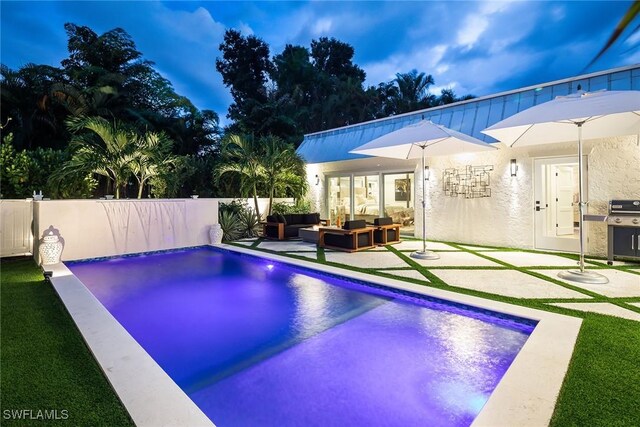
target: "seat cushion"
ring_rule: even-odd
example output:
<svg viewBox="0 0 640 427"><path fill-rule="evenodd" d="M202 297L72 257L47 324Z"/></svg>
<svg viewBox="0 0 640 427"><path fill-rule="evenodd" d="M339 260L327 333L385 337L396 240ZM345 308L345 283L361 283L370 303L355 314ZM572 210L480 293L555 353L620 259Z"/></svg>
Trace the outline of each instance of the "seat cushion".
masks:
<svg viewBox="0 0 640 427"><path fill-rule="evenodd" d="M392 218L390 217L386 217L382 218L375 218L374 221L374 225L378 226L381 225L392 225L393 223Z"/></svg>
<svg viewBox="0 0 640 427"><path fill-rule="evenodd" d="M308 214L304 214L303 219L305 224L319 224L320 222L320 214L318 213L312 213Z"/></svg>
<svg viewBox="0 0 640 427"><path fill-rule="evenodd" d="M290 214L288 215L287 216L287 223L290 224L305 224L304 219L304 214Z"/></svg>
<svg viewBox="0 0 640 427"><path fill-rule="evenodd" d="M356 229L365 228L366 226L366 221L364 220L352 220L350 221L346 221L343 226L343 229L348 230L352 230Z"/></svg>
<svg viewBox="0 0 640 427"><path fill-rule="evenodd" d="M285 223L283 224L287 225L287 221L285 217L281 214L276 214L277 222L281 223Z"/></svg>

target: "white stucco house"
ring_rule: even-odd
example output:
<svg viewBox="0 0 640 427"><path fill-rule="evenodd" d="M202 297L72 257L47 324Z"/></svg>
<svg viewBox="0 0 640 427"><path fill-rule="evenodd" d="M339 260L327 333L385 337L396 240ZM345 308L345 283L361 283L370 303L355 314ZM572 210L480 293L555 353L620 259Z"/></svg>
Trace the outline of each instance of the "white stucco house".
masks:
<svg viewBox="0 0 640 427"><path fill-rule="evenodd" d="M390 216L402 225L405 233L421 237L421 184L426 184L427 237L431 239L481 245L547 250L578 251L577 214L578 171L577 142L510 148L500 144L498 151L429 158L423 181L418 160L397 160L351 154L350 151L384 134L425 119L491 143L496 141L480 131L507 117L558 96L584 91L613 90L640 90L640 64L628 66L561 80L344 127L306 135L297 152L306 160L311 202L324 217L350 219ZM609 201L613 199L640 199L640 135L595 140L586 140L584 144L584 170L589 213L607 215ZM588 239L586 253L604 256L607 251L607 223L590 221L586 226ZM464 185L474 181L474 194L465 191Z"/></svg>

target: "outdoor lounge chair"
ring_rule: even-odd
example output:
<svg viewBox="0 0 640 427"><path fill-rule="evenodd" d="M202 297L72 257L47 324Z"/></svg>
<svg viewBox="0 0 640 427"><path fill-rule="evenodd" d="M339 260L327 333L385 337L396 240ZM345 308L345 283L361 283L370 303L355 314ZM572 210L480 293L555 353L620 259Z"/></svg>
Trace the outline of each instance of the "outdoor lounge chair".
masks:
<svg viewBox="0 0 640 427"><path fill-rule="evenodd" d="M267 221L263 223L263 233L264 237L281 240L299 237L299 230L302 228L307 228L323 224L328 225L328 220L322 220L319 213L310 213L308 214L292 214L282 215L280 214L267 216Z"/></svg>
<svg viewBox="0 0 640 427"><path fill-rule="evenodd" d="M338 228L320 228L318 244L321 247L336 249L351 252L372 248L375 246L373 233L375 228L367 226L365 220L353 220L351 221L346 221L342 229Z"/></svg>
<svg viewBox="0 0 640 427"><path fill-rule="evenodd" d="M392 244L400 242L400 230L401 224L394 224L392 218L388 217L384 218L378 218L374 219L374 240L375 244L380 245Z"/></svg>

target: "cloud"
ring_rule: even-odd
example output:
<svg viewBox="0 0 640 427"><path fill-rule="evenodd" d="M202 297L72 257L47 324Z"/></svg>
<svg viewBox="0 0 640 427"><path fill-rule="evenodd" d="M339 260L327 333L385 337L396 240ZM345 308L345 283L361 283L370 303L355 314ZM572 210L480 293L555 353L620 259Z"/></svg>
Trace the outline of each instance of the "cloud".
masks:
<svg viewBox="0 0 640 427"><path fill-rule="evenodd" d="M485 31L489 25L489 20L484 16L470 15L465 18L464 26L457 32L457 43L462 46L468 49L472 48L479 38Z"/></svg>
<svg viewBox="0 0 640 427"><path fill-rule="evenodd" d="M145 58L156 62L158 70L174 84L177 92L188 97L200 108L212 109L224 116L232 99L214 65L225 28L237 28L245 35L254 34L267 42L273 55L281 52L287 43L309 46L312 39L322 36L334 37L355 47L355 62L366 71L368 86L392 80L396 73L416 69L433 75L437 85L433 91L452 86L458 95L469 93L483 95L576 75L598 51L628 7L626 2L574 2L554 3L530 1L498 2L444 2L438 1L406 2L118 2L115 8L111 2L0 2L2 62L14 68L30 62L57 65L67 54L63 23L68 22L87 25L99 34L118 26L130 33ZM618 43L589 71L638 62L639 52L629 48L637 45L640 33L634 37Z"/></svg>
<svg viewBox="0 0 640 427"><path fill-rule="evenodd" d="M430 72L429 70L439 69L446 70L448 65L444 64L444 68L439 67L440 62L447 51L448 46L443 44L431 47L429 46L419 46L414 50L406 53L394 55L385 60L363 65L363 67L367 73L367 84L372 85L376 85L381 82L386 82L392 80L396 77L396 73L406 73L416 68L420 72Z"/></svg>
<svg viewBox="0 0 640 427"><path fill-rule="evenodd" d="M243 22L240 22L238 26L238 28L244 36L254 35L254 31L253 30L249 25Z"/></svg>
<svg viewBox="0 0 640 427"><path fill-rule="evenodd" d="M312 33L317 36L325 35L329 33L331 31L332 27L332 20L327 18L322 18L318 20L317 20L313 26L312 29Z"/></svg>

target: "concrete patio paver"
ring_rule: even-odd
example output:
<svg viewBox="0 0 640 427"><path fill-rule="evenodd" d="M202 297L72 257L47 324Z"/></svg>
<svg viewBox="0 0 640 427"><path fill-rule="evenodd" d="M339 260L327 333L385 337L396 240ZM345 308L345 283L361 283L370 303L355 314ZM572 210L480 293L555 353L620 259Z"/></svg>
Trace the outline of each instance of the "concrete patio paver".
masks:
<svg viewBox="0 0 640 427"><path fill-rule="evenodd" d="M577 261L558 255L536 253L513 251L497 251L486 255L488 256L518 267L551 266L573 267L577 266Z"/></svg>
<svg viewBox="0 0 640 427"><path fill-rule="evenodd" d="M381 268L404 267L408 267L408 264L392 252L370 251L372 252L357 252L353 253L343 252L335 252L325 253L325 259L330 262L338 263L361 268Z"/></svg>
<svg viewBox="0 0 640 427"><path fill-rule="evenodd" d="M550 305L566 308L578 310L578 311L599 313L627 319L631 320L640 321L640 313L631 311L610 303L551 303Z"/></svg>
<svg viewBox="0 0 640 427"><path fill-rule="evenodd" d="M394 248L401 251L408 250L422 250L423 242L419 240L404 240L399 243L393 245L393 249ZM427 241L427 250L445 250L458 251L459 249L444 243L438 242L433 242Z"/></svg>
<svg viewBox="0 0 640 427"><path fill-rule="evenodd" d="M636 307L640 308L640 302L631 302L626 304L632 305Z"/></svg>
<svg viewBox="0 0 640 427"><path fill-rule="evenodd" d="M609 280L609 284L587 284L570 281L559 278L557 275L561 270L538 270L537 272L557 280L559 280L574 286L582 288L609 297L640 297L640 275L613 269L602 269L597 271L601 274L605 275Z"/></svg>
<svg viewBox="0 0 640 427"><path fill-rule="evenodd" d="M433 273L450 285L458 287L511 297L521 298L592 298L587 295L560 286L516 270L434 270Z"/></svg>
<svg viewBox="0 0 640 427"><path fill-rule="evenodd" d="M440 258L436 260L428 260L412 259L421 265L427 267L484 267L488 266L499 267L502 265L492 261L468 252L460 251L456 252L439 252Z"/></svg>

